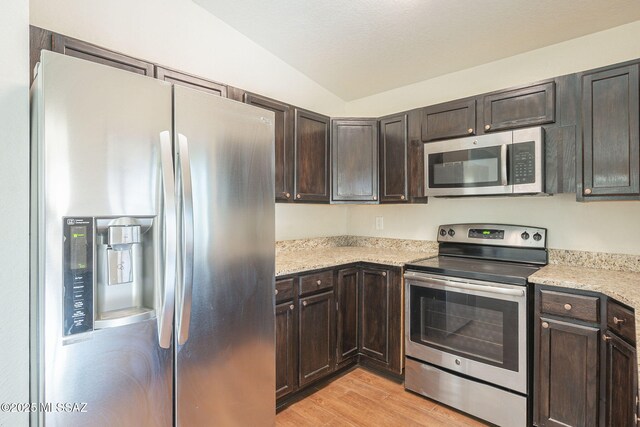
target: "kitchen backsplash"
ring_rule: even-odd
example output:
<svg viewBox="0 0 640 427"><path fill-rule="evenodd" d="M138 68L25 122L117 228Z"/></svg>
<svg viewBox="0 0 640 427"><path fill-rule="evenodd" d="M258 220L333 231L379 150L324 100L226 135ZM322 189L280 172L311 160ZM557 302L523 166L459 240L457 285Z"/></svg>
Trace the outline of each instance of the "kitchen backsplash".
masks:
<svg viewBox="0 0 640 427"><path fill-rule="evenodd" d="M376 248L384 248L392 250L425 251L432 251L437 250L437 242L426 240L416 240L343 235L339 236L324 237L276 241L276 253L319 248L352 246ZM553 264L574 266L610 270L636 272L640 272L640 255L635 255L555 249L549 249L549 263Z"/></svg>

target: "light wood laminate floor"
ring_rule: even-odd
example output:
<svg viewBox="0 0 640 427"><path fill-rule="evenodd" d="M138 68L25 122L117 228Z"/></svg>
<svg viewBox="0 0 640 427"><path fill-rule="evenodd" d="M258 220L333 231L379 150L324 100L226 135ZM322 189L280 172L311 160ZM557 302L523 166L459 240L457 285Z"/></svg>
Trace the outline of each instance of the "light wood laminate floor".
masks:
<svg viewBox="0 0 640 427"><path fill-rule="evenodd" d="M276 417L276 427L327 426L429 426L440 427L485 426L489 425L475 419L469 418L461 413L415 394L405 391L401 383L379 376L361 368L356 368L326 385L316 389L314 393L280 411Z"/></svg>

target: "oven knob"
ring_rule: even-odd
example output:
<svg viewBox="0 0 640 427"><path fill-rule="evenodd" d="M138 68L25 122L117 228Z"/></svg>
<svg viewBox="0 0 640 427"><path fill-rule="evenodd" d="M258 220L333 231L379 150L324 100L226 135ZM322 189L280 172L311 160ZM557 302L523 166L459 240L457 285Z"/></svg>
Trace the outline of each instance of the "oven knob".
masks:
<svg viewBox="0 0 640 427"><path fill-rule="evenodd" d="M449 229L448 232L449 236L453 237L455 235L455 231L453 229Z"/></svg>
<svg viewBox="0 0 640 427"><path fill-rule="evenodd" d="M455 361L456 365L460 366L461 364L461 360L456 358Z"/></svg>
<svg viewBox="0 0 640 427"><path fill-rule="evenodd" d="M524 240L528 240L530 236L529 233L526 232L526 231L521 234L521 238Z"/></svg>
<svg viewBox="0 0 640 427"><path fill-rule="evenodd" d="M443 237L446 236L447 233L445 229L440 229L439 233L441 237L442 235Z"/></svg>
<svg viewBox="0 0 640 427"><path fill-rule="evenodd" d="M536 241L540 241L542 238L541 234L537 233L536 232L533 236L533 239Z"/></svg>

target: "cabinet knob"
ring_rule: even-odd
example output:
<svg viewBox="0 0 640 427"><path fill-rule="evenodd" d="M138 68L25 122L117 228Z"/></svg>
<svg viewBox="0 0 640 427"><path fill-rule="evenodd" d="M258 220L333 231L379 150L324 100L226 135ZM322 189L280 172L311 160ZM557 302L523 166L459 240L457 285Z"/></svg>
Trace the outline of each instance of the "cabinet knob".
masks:
<svg viewBox="0 0 640 427"><path fill-rule="evenodd" d="M550 328L549 327L549 326L548 322L542 322L542 327L546 329Z"/></svg>
<svg viewBox="0 0 640 427"><path fill-rule="evenodd" d="M319 287L322 283L323 282L319 279L320 280L316 280L318 281L316 282Z"/></svg>
<svg viewBox="0 0 640 427"><path fill-rule="evenodd" d="M387 273L386 272L382 272L382 276L385 277L387 276Z"/></svg>
<svg viewBox="0 0 640 427"><path fill-rule="evenodd" d="M275 289L275 295L278 295L279 292L278 289Z"/></svg>
<svg viewBox="0 0 640 427"><path fill-rule="evenodd" d="M466 131L470 134L474 133L473 132L473 128L470 128Z"/></svg>
<svg viewBox="0 0 640 427"><path fill-rule="evenodd" d="M590 188L586 188L585 190L584 188L584 193L585 195L589 195L592 194L592 190Z"/></svg>
<svg viewBox="0 0 640 427"><path fill-rule="evenodd" d="M405 196L403 195L401 195L400 198L401 200L405 200Z"/></svg>
<svg viewBox="0 0 640 427"><path fill-rule="evenodd" d="M287 192L286 194L285 192L285 196L288 200L291 196L291 194Z"/></svg>
<svg viewBox="0 0 640 427"><path fill-rule="evenodd" d="M489 124L485 125L484 128L485 130L489 130L491 129L491 125Z"/></svg>
<svg viewBox="0 0 640 427"><path fill-rule="evenodd" d="M568 303L564 304L564 306L565 310L569 311L569 310L573 309L572 308L571 304Z"/></svg>
<svg viewBox="0 0 640 427"><path fill-rule="evenodd" d="M301 194L297 194L296 197L297 199L301 199Z"/></svg>
<svg viewBox="0 0 640 427"><path fill-rule="evenodd" d="M302 305L303 303L303 307L304 305L306 307L308 303L307 301L303 301Z"/></svg>
<svg viewBox="0 0 640 427"><path fill-rule="evenodd" d="M373 200L377 200L377 196L373 196L372 200L373 198Z"/></svg>
<svg viewBox="0 0 640 427"><path fill-rule="evenodd" d="M294 308L295 308L293 304L292 303L289 307L290 310L294 310Z"/></svg>
<svg viewBox="0 0 640 427"><path fill-rule="evenodd" d="M625 319L620 319L614 316L613 319L614 324L619 325L623 325L621 324L625 323Z"/></svg>
<svg viewBox="0 0 640 427"><path fill-rule="evenodd" d="M603 334L602 338L604 342L607 342L611 340L612 338L610 336L604 335Z"/></svg>

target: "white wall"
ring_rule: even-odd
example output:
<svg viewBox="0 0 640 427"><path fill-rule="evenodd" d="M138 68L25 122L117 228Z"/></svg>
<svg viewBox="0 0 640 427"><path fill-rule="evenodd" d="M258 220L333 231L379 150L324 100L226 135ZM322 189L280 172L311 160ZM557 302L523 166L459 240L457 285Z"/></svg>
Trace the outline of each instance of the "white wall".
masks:
<svg viewBox="0 0 640 427"><path fill-rule="evenodd" d="M599 67L640 57L640 20L635 22L557 44L468 69L452 73L353 101L346 104L346 113L350 116L380 116L406 110L452 100L571 73ZM479 50L487 47L478 46Z"/></svg>
<svg viewBox="0 0 640 427"><path fill-rule="evenodd" d="M276 240L286 240L313 237L322 237L348 234L347 225L348 206L344 205L311 205L303 204L297 205L277 203L276 206Z"/></svg>
<svg viewBox="0 0 640 427"><path fill-rule="evenodd" d="M28 403L28 383L29 355L28 351L29 325L28 309L29 287L28 253L29 221L29 161L28 26L28 0L3 0L0 16L0 56L4 59L0 75L0 145L2 153L0 157L0 232L1 239L0 252L0 336L2 340L0 347L0 403ZM0 412L0 426L19 426L28 424L27 414Z"/></svg>
<svg viewBox="0 0 640 427"><path fill-rule="evenodd" d="M350 206L347 219L348 234L368 236L436 240L437 225L452 223L479 222L514 224L544 227L548 229L548 246L551 248L634 254L640 255L640 202L576 203L574 193L545 197L489 198L451 199L430 198L427 205ZM378 215L383 217L384 230L375 230L375 219Z"/></svg>
<svg viewBox="0 0 640 427"><path fill-rule="evenodd" d="M75 0L30 0L30 20L31 24L83 40L124 53L281 100L328 115L343 115L344 101L331 93L269 52L259 46L190 0L121 0L99 1Z"/></svg>

